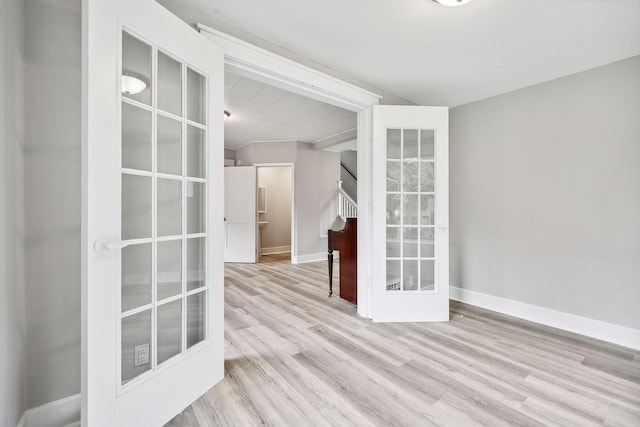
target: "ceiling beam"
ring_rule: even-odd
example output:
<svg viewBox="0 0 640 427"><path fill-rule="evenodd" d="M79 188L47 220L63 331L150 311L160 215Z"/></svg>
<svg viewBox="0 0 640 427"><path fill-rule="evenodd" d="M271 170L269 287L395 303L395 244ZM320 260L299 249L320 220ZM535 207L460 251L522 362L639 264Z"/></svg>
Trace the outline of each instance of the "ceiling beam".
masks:
<svg viewBox="0 0 640 427"><path fill-rule="evenodd" d="M319 150L325 149L329 149L337 145L357 139L357 128L354 128L335 135L317 140L312 143L314 149Z"/></svg>

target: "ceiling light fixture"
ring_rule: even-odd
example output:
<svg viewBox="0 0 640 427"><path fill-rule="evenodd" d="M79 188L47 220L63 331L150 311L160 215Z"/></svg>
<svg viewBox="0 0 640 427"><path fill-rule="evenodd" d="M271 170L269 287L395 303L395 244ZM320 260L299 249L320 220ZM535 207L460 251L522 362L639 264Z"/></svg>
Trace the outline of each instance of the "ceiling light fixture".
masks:
<svg viewBox="0 0 640 427"><path fill-rule="evenodd" d="M445 6L460 6L470 2L472 0L433 0Z"/></svg>
<svg viewBox="0 0 640 427"><path fill-rule="evenodd" d="M149 85L149 80L141 75L127 70L123 70L122 73L121 89L124 94L134 95L140 93L146 89Z"/></svg>
<svg viewBox="0 0 640 427"><path fill-rule="evenodd" d="M229 111L225 110L224 111L224 120L227 120L230 116L231 115Z"/></svg>

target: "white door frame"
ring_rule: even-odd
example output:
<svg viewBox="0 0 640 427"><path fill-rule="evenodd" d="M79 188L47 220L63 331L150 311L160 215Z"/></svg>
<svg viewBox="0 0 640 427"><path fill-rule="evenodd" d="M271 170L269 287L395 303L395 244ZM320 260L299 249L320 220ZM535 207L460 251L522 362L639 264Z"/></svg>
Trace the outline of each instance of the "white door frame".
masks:
<svg viewBox="0 0 640 427"><path fill-rule="evenodd" d="M358 221L358 298L357 313L364 317L370 318L370 296L373 274L372 217L373 213L372 190L373 173L372 168L372 107L379 104L381 96L316 70L233 37L202 24L197 24L199 31L222 49L225 54L225 66L235 73L332 105L352 111L357 112L357 163L359 175L357 190L359 208Z"/></svg>
<svg viewBox="0 0 640 427"><path fill-rule="evenodd" d="M284 162L282 163L254 163L255 169L271 167L290 167L291 175L290 192L291 204L290 208L291 222L290 226L291 256L292 264L295 256L297 258L297 227L295 203L295 164L292 162ZM259 228L256 232L259 233ZM259 175L257 171L256 176ZM258 258L257 262L259 262Z"/></svg>

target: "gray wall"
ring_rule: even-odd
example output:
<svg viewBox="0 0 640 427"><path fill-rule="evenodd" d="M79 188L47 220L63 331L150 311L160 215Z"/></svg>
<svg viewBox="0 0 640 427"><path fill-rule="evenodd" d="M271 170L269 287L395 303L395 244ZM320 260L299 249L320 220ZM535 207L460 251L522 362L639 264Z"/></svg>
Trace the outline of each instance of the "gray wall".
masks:
<svg viewBox="0 0 640 427"><path fill-rule="evenodd" d="M236 150L225 148L224 149L224 159L228 159L235 160L236 158Z"/></svg>
<svg viewBox="0 0 640 427"><path fill-rule="evenodd" d="M453 109L450 116L451 285L640 330L640 137L640 56Z"/></svg>
<svg viewBox="0 0 640 427"><path fill-rule="evenodd" d="M316 254L325 255L327 250L327 231L334 222L337 212L336 202L337 194L337 182L339 178L339 165L340 157L339 153L320 150L314 150L310 144L299 142L295 171L295 200L297 237L296 248L298 256Z"/></svg>
<svg viewBox="0 0 640 427"><path fill-rule="evenodd" d="M26 337L24 260L25 256L24 197L24 90L25 30L24 7L22 0L0 0L0 426L15 426L26 408L26 369L25 362Z"/></svg>
<svg viewBox="0 0 640 427"><path fill-rule="evenodd" d="M318 255L326 253L327 241L326 233L336 217L336 202L337 181L339 177L339 153L318 150L314 150L309 143L291 141L293 142L269 142L251 143L236 151L236 159L246 166L258 163L294 163L294 215L297 237L294 256Z"/></svg>
<svg viewBox="0 0 640 427"><path fill-rule="evenodd" d="M33 407L80 392L81 323L80 312L80 211L81 87L81 0L31 0L25 3L27 23L26 103L28 122L26 130L25 183L26 236L27 246L26 269L27 295L27 406Z"/></svg>
<svg viewBox="0 0 640 427"><path fill-rule="evenodd" d="M267 191L267 208L266 213L260 215L260 221L268 221L268 225L263 228L261 232L261 248L264 249L291 246L291 167L259 167L257 170L257 178L258 186L266 187Z"/></svg>

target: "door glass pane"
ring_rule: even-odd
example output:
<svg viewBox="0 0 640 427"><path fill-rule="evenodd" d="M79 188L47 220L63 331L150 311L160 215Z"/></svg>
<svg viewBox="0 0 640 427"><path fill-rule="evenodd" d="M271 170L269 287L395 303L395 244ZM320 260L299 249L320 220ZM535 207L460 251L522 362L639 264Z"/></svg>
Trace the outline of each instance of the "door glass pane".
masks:
<svg viewBox="0 0 640 427"><path fill-rule="evenodd" d="M151 50L151 46L123 31L122 36L122 78L121 87L123 96L151 106L151 82L152 72L151 61L152 55Z"/></svg>
<svg viewBox="0 0 640 427"><path fill-rule="evenodd" d="M401 129L387 129L387 159L401 159Z"/></svg>
<svg viewBox="0 0 640 427"><path fill-rule="evenodd" d="M182 112L182 68L180 63L162 52L158 51L158 86L157 100L159 109L176 115L180 116Z"/></svg>
<svg viewBox="0 0 640 427"><path fill-rule="evenodd" d="M151 341L151 310L148 310L123 318L121 322L121 356L122 384L126 383L137 376L151 369L151 355L152 350ZM138 351L135 350L138 346Z"/></svg>
<svg viewBox="0 0 640 427"><path fill-rule="evenodd" d="M419 184L419 163L416 161L404 161L403 162L403 186L402 190L405 192L417 192Z"/></svg>
<svg viewBox="0 0 640 427"><path fill-rule="evenodd" d="M159 306L157 312L157 361L158 365L181 352L182 344L182 298Z"/></svg>
<svg viewBox="0 0 640 427"><path fill-rule="evenodd" d="M205 184L203 183L187 181L187 233L192 234L205 232L205 228L204 224L205 220Z"/></svg>
<svg viewBox="0 0 640 427"><path fill-rule="evenodd" d="M435 256L435 249L434 228L430 227L428 228L421 228L420 233L420 258L431 258Z"/></svg>
<svg viewBox="0 0 640 427"><path fill-rule="evenodd" d="M392 225L400 225L400 220L401 196L398 194L387 194L386 212L387 224Z"/></svg>
<svg viewBox="0 0 640 427"><path fill-rule="evenodd" d="M400 237L401 227L387 227L387 238L386 242L387 246L387 257L392 258L399 258L401 255L401 242Z"/></svg>
<svg viewBox="0 0 640 427"><path fill-rule="evenodd" d="M403 258L414 258L418 257L418 228L412 227L403 227Z"/></svg>
<svg viewBox="0 0 640 427"><path fill-rule="evenodd" d="M434 159L435 151L435 135L434 130L428 130L422 129L420 132L420 157L423 159Z"/></svg>
<svg viewBox="0 0 640 427"><path fill-rule="evenodd" d="M418 159L418 150L419 146L418 141L418 130L412 129L404 129L403 154L403 159Z"/></svg>
<svg viewBox="0 0 640 427"><path fill-rule="evenodd" d="M435 225L435 202L434 195L421 195L421 218L420 223L423 225Z"/></svg>
<svg viewBox="0 0 640 427"><path fill-rule="evenodd" d="M418 260L403 260L403 276L402 280L403 290L408 291L418 290L418 284L419 280L418 271Z"/></svg>
<svg viewBox="0 0 640 427"><path fill-rule="evenodd" d="M387 260L386 265L387 278L386 279L386 291L401 291L400 283L401 285L401 275L400 271L401 261L399 260Z"/></svg>
<svg viewBox="0 0 640 427"><path fill-rule="evenodd" d="M187 175L191 177L205 178L205 164L206 166L205 148L206 134L204 130L188 124L187 131Z"/></svg>
<svg viewBox="0 0 640 427"><path fill-rule="evenodd" d="M152 265L151 259L152 253L151 244L130 245L122 249L121 284L121 311L124 312L151 303L151 293L152 279L151 275Z"/></svg>
<svg viewBox="0 0 640 427"><path fill-rule="evenodd" d="M122 121L121 134L122 153L121 156L122 167L147 171L151 171L152 159L152 115L150 111L123 102L121 114Z"/></svg>
<svg viewBox="0 0 640 427"><path fill-rule="evenodd" d="M193 238L187 240L187 292L197 288L205 286L205 238Z"/></svg>
<svg viewBox="0 0 640 427"><path fill-rule="evenodd" d="M206 92L206 81L205 77L188 67L187 72L187 116L189 120L202 124L206 124L206 110L205 106Z"/></svg>
<svg viewBox="0 0 640 427"><path fill-rule="evenodd" d="M420 167L420 192L434 192L434 162L421 162Z"/></svg>
<svg viewBox="0 0 640 427"><path fill-rule="evenodd" d="M174 240L170 241L162 241L157 243L157 300L161 300L179 294L182 290L182 240Z"/></svg>
<svg viewBox="0 0 640 427"><path fill-rule="evenodd" d="M187 297L187 348L189 348L201 341L205 339L205 328L206 310L205 312L206 304L206 291L194 294Z"/></svg>
<svg viewBox="0 0 640 427"><path fill-rule="evenodd" d="M182 233L182 205L181 194L182 182L179 180L159 179L157 181L157 200L158 204L157 211L157 220L158 236L178 235Z"/></svg>
<svg viewBox="0 0 640 427"><path fill-rule="evenodd" d="M151 237L151 223L152 195L151 178L147 177L124 174L122 176L122 208L121 218L122 222L121 226L122 240L138 238L147 238Z"/></svg>
<svg viewBox="0 0 640 427"><path fill-rule="evenodd" d="M421 272L420 277L420 290L427 290L431 291L435 289L435 267L434 269L435 261L433 260L421 260L420 263Z"/></svg>
<svg viewBox="0 0 640 427"><path fill-rule="evenodd" d="M162 173L180 175L182 174L182 127L181 122L158 114L157 119L157 172Z"/></svg>
<svg viewBox="0 0 640 427"><path fill-rule="evenodd" d="M400 191L401 175L401 163L394 161L388 161L387 164L387 191L391 192Z"/></svg>
<svg viewBox="0 0 640 427"><path fill-rule="evenodd" d="M415 194L403 194L403 224L408 225L418 225L418 217L419 211L418 204L419 196Z"/></svg>

